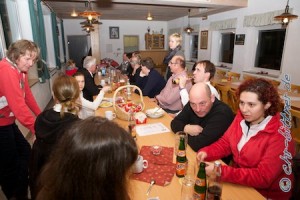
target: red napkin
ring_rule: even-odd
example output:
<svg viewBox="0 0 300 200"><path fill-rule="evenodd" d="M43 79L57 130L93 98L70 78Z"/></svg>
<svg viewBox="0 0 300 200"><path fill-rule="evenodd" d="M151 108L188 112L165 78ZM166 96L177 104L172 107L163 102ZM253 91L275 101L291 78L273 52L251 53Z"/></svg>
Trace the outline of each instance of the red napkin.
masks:
<svg viewBox="0 0 300 200"><path fill-rule="evenodd" d="M143 181L149 183L150 183L151 179L155 179L156 185L164 186L169 185L174 175L176 170L176 166L173 162L174 149L171 147L163 147L162 151L161 151L160 155L153 155L150 149L152 147L150 146L142 146L140 153L143 157L143 159L148 161L148 168L144 169L142 173L138 174L133 174L132 177L133 179Z"/></svg>

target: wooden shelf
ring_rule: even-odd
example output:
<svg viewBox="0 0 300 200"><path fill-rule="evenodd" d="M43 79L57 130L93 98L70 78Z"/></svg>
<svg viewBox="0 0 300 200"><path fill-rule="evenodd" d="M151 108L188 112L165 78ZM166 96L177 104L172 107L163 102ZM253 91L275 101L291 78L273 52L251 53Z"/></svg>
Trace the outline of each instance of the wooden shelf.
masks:
<svg viewBox="0 0 300 200"><path fill-rule="evenodd" d="M145 49L149 50L154 49L164 49L164 35L162 34L152 34L146 33L145 36Z"/></svg>

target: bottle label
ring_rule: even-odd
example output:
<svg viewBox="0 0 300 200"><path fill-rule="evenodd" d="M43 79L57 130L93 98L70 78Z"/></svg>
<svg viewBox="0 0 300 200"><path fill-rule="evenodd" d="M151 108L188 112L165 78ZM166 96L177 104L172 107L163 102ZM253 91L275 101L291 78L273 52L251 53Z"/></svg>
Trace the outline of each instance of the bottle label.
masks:
<svg viewBox="0 0 300 200"><path fill-rule="evenodd" d="M194 192L193 196L193 200L205 200L205 193L201 193L201 194Z"/></svg>
<svg viewBox="0 0 300 200"><path fill-rule="evenodd" d="M195 182L196 185L201 186L206 186L206 182L205 179L203 179L197 178Z"/></svg>
<svg viewBox="0 0 300 200"><path fill-rule="evenodd" d="M181 157L185 157L186 156L186 152L183 150L178 150L177 155L177 156Z"/></svg>
<svg viewBox="0 0 300 200"><path fill-rule="evenodd" d="M176 175L179 176L184 176L186 171L186 163L184 162L185 163L177 162L176 165Z"/></svg>

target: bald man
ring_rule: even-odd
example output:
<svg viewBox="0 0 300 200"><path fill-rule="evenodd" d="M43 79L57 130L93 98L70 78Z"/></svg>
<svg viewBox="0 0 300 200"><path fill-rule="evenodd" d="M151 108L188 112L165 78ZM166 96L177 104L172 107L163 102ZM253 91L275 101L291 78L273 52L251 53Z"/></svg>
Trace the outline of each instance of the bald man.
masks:
<svg viewBox="0 0 300 200"><path fill-rule="evenodd" d="M209 145L218 140L224 133L230 125L233 120L234 115L230 107L221 101L218 100L211 92L210 88L205 82L200 82L193 85L189 93L189 101L184 107L182 111L172 120L171 125L172 131L175 133L179 131L185 131L188 135L188 143L193 150L197 152L199 149Z"/></svg>

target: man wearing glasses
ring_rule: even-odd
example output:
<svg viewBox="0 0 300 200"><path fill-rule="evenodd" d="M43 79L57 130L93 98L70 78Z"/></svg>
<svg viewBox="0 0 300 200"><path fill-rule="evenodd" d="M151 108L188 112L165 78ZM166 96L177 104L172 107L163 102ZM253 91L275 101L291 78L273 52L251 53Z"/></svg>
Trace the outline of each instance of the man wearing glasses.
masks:
<svg viewBox="0 0 300 200"><path fill-rule="evenodd" d="M171 124L171 128L174 133L179 131L183 131L188 134L188 143L194 151L198 151L199 149L209 145L218 140L224 133L230 125L234 117L233 113L230 107L221 101L218 100L212 93L209 86L206 83L200 82L193 85L189 93L189 103L186 104L181 112L172 120Z"/></svg>
<svg viewBox="0 0 300 200"><path fill-rule="evenodd" d="M166 85L162 91L155 98L160 107L162 108L168 113L174 114L181 110L182 110L183 106L181 102L180 91L180 90L184 88L180 88L179 83L180 78L187 78L187 73L185 70L185 61L183 57L181 56L173 56L173 57L169 63L170 69L172 73L172 75L168 80ZM188 92L189 91L192 85L192 81L188 81L185 86L185 90L186 88Z"/></svg>

